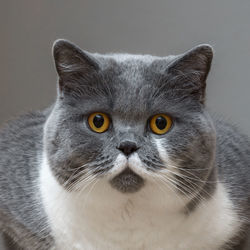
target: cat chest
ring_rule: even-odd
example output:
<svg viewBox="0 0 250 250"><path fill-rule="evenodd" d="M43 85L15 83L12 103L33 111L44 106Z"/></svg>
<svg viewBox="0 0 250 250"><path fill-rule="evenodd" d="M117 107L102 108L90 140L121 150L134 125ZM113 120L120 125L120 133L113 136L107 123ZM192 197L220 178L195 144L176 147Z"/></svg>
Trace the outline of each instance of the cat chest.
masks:
<svg viewBox="0 0 250 250"><path fill-rule="evenodd" d="M162 196L154 197L156 206L148 207L142 203L138 203L136 199L119 199L120 196L111 195L107 191L107 197L99 195L100 191L96 186L93 192L91 187L82 193L68 193L58 184L51 173L45 166L41 171L40 180L40 188L42 195L43 202L56 243L57 249L64 250L141 250L185 250L189 249L196 250L216 250L233 236L239 230L240 224L229 199L222 186L219 186L213 197L210 199L201 203L198 208L189 215L182 213L170 213L161 207ZM105 189L104 184L99 187ZM144 198L149 200L151 196Z"/></svg>
<svg viewBox="0 0 250 250"><path fill-rule="evenodd" d="M229 239L233 231L229 232L229 226L223 226L211 218L211 214L206 217L202 218L197 215L190 219L180 215L171 217L163 214L139 214L128 207L124 207L123 209L104 213L102 212L98 213L86 210L84 213L71 210L71 214L67 213L67 219L61 210L60 214L52 213L50 217L54 217L52 226L58 249L63 249L68 250L72 249L87 250L135 250L140 249L149 250L153 249L180 250L188 250L186 249L198 250L202 249L207 250L219 249L220 246ZM232 222L231 226L237 227ZM213 223L210 223L212 219Z"/></svg>

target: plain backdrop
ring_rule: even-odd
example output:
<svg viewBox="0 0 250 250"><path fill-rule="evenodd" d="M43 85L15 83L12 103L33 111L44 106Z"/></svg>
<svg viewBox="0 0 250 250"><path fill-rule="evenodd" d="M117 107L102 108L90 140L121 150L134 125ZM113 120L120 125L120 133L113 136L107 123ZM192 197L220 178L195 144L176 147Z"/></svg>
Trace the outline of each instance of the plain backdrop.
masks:
<svg viewBox="0 0 250 250"><path fill-rule="evenodd" d="M51 46L56 38L66 38L76 43L86 50L103 53L108 52L149 53L161 56L181 53L200 43L209 43L214 47L215 53L212 69L208 79L207 98L208 107L214 112L239 125L246 132L250 135L250 81L249 77L250 67L250 0L232 0L138 0L78 0L71 1L61 0L39 1L29 0L1 0L0 13L0 109L0 125L14 115L22 113L28 110L42 109L54 101L56 92L56 75L51 54Z"/></svg>
<svg viewBox="0 0 250 250"><path fill-rule="evenodd" d="M209 43L214 47L215 53L212 69L207 82L207 105L211 111L238 125L245 132L250 134L250 81L249 77L250 67L250 0L147 0L42 0L0 0L0 125L12 117L29 110L43 109L54 101L56 92L56 75L51 54L51 46L56 38L65 38L74 42L84 49L94 52L111 52L148 53L162 56L181 53L200 43Z"/></svg>

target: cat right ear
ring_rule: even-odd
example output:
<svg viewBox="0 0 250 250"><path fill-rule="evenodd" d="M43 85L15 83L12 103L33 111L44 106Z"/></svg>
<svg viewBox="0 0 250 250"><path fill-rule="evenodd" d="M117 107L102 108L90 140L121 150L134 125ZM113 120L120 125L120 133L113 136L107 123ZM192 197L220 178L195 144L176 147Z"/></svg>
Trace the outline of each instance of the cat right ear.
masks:
<svg viewBox="0 0 250 250"><path fill-rule="evenodd" d="M176 79L175 85L180 87L178 88L183 90L183 95L185 94L197 99L204 105L205 99L206 79L210 69L213 56L213 50L211 46L206 44L202 44L197 46L183 54L178 56L168 67L168 74L172 74L172 79Z"/></svg>
<svg viewBox="0 0 250 250"><path fill-rule="evenodd" d="M60 91L70 93L75 89L79 89L79 85L83 84L95 73L99 70L99 66L97 60L91 56L88 52L83 51L78 47L72 43L66 40L60 39L54 42L53 47L53 53L55 64L56 69L59 77L59 83Z"/></svg>

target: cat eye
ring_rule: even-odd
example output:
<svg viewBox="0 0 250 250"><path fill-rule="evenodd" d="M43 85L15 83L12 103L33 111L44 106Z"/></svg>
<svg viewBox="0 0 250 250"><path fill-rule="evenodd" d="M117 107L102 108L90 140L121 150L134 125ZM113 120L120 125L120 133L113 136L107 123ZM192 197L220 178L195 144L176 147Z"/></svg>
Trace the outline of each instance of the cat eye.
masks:
<svg viewBox="0 0 250 250"><path fill-rule="evenodd" d="M161 135L167 133L170 129L172 125L172 119L168 116L165 114L157 114L152 117L149 124L152 131L153 133Z"/></svg>
<svg viewBox="0 0 250 250"><path fill-rule="evenodd" d="M109 118L106 114L100 112L96 112L91 114L90 115L88 118L88 122L89 126L94 132L101 133L105 132L109 127L110 123L110 119Z"/></svg>

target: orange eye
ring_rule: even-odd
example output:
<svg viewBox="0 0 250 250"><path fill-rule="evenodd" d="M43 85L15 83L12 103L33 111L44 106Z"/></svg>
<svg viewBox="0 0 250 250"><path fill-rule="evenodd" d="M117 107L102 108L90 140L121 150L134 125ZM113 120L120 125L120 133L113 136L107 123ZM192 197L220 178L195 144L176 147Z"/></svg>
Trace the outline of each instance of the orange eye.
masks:
<svg viewBox="0 0 250 250"><path fill-rule="evenodd" d="M157 114L152 117L150 121L150 127L153 133L161 135L164 134L167 132L168 132L172 125L172 119L168 116L164 114Z"/></svg>
<svg viewBox="0 0 250 250"><path fill-rule="evenodd" d="M109 127L110 123L110 119L109 118L106 114L98 112L94 112L96 113L92 113L88 118L88 123L90 127L94 132L101 133L105 132Z"/></svg>

